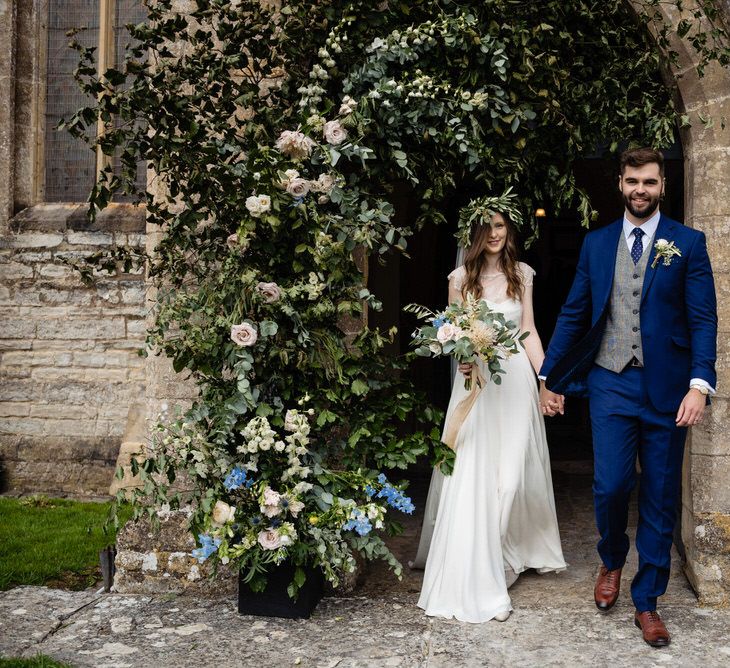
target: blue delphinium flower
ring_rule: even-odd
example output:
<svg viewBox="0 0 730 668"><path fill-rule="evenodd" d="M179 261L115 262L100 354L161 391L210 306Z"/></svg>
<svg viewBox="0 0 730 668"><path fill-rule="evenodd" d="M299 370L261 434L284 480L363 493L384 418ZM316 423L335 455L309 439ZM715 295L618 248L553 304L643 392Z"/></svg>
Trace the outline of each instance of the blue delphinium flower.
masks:
<svg viewBox="0 0 730 668"><path fill-rule="evenodd" d="M444 324L450 321L447 320L449 319L438 317L440 318L437 318L433 319L432 323L433 327L438 328L439 328Z"/></svg>
<svg viewBox="0 0 730 668"><path fill-rule="evenodd" d="M365 494L370 498L371 498L375 495L376 491L371 485L366 485L365 490Z"/></svg>
<svg viewBox="0 0 730 668"><path fill-rule="evenodd" d="M415 509L415 507L410 498L406 496L402 491L396 488L388 482L386 476L381 473L378 477L378 481L384 486L377 494L377 498L385 498L388 505L406 514L412 514Z"/></svg>
<svg viewBox="0 0 730 668"><path fill-rule="evenodd" d="M356 509L352 511L351 518L343 526L343 530L354 530L358 535L363 536L367 535L372 530L372 526L369 519L362 511Z"/></svg>
<svg viewBox="0 0 730 668"><path fill-rule="evenodd" d="M249 488L254 484L254 480L247 478L248 472L244 469L237 466L228 474L223 483L225 488L229 491L237 489L243 486Z"/></svg>
<svg viewBox="0 0 730 668"><path fill-rule="evenodd" d="M198 537L201 547L192 550L192 556L202 563L209 557L216 552L221 543L221 539L217 537L213 538L208 534L199 534Z"/></svg>

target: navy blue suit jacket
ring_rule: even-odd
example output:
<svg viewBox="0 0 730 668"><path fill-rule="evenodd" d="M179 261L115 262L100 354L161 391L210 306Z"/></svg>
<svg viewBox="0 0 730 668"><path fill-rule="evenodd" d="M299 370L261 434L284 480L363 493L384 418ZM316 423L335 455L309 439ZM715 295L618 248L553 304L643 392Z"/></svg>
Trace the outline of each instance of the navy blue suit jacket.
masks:
<svg viewBox="0 0 730 668"><path fill-rule="evenodd" d="M660 259L652 269L656 249L651 248L641 296L640 319L642 346L649 399L658 411L675 412L687 391L691 378L700 378L715 386L717 320L715 287L704 234L661 215L654 240L672 241L681 252L681 257L673 257L669 267ZM605 327L615 270L616 255L619 243L626 243L623 234L623 218L588 234L583 243L573 284L559 317L539 375L546 377L547 388L562 394L585 395L587 374L598 351Z"/></svg>

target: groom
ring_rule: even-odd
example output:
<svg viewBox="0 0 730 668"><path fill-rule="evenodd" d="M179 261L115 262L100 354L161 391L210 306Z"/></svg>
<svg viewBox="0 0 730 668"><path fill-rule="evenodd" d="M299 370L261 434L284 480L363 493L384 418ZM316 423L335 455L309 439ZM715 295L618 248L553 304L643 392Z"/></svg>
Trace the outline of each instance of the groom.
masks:
<svg viewBox="0 0 730 668"><path fill-rule="evenodd" d="M563 413L562 394L586 394L589 398L594 451L594 506L599 535L598 550L602 562L594 593L597 607L606 613L618 599L622 568L630 545L626 534L629 496L635 484L637 454L640 463L639 518L635 541L640 563L630 589L636 610L635 621L647 643L655 647L668 646L671 637L656 610L657 598L665 593L669 577L671 548L687 426L699 424L710 394L714 394L717 320L715 290L704 234L679 224L658 212L665 185L662 153L646 147L623 153L618 184L625 206L624 218L586 235L573 284L559 317L541 371L540 403L544 414Z"/></svg>

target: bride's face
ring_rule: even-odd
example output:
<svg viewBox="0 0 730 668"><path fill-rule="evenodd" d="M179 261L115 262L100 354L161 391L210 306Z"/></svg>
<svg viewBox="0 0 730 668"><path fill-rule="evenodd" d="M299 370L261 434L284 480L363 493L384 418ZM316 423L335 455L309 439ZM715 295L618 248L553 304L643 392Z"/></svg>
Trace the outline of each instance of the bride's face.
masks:
<svg viewBox="0 0 730 668"><path fill-rule="evenodd" d="M508 232L506 222L504 217L498 213L493 215L490 225L485 227L485 232L487 236L486 250L488 254L500 254L505 246Z"/></svg>

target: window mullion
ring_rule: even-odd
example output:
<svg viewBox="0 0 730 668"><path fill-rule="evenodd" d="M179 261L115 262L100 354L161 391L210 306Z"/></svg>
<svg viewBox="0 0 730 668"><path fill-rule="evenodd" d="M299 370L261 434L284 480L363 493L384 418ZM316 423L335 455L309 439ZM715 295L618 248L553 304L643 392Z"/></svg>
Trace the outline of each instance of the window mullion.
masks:
<svg viewBox="0 0 730 668"><path fill-rule="evenodd" d="M114 24L116 5L116 0L100 0L99 7L99 17L100 23L98 57L98 73L100 78L107 69L114 67L116 54L114 32ZM96 148L96 169L98 178L104 168L112 164L112 156L105 155L102 151L100 146ZM100 117L97 127L97 137L103 136L108 130L113 129L113 119L105 123Z"/></svg>

